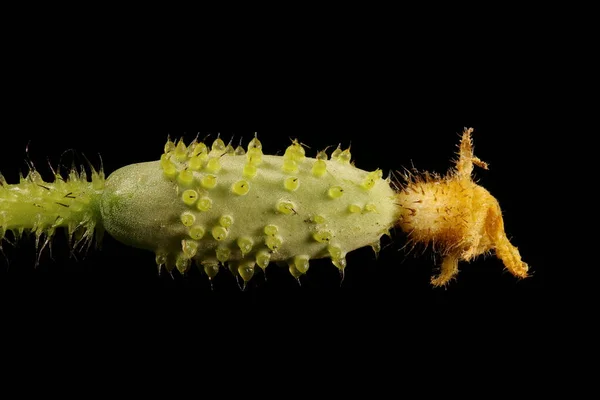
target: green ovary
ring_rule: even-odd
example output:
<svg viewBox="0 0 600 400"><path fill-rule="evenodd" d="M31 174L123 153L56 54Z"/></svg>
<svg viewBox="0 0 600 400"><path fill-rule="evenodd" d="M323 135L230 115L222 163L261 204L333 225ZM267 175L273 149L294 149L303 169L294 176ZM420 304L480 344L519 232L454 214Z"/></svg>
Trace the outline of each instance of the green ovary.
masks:
<svg viewBox="0 0 600 400"><path fill-rule="evenodd" d="M125 244L167 255L173 266L179 258L189 256L189 240L195 240L193 259L205 265L217 263L222 260L225 251L229 262L254 262L258 259L264 264L268 254L269 261L289 261L300 255L308 259L331 257L328 246L335 246L343 254L378 241L395 223L399 209L394 203L395 193L387 181L339 160L320 161L326 163L326 174L315 176L313 172L317 160L291 152L294 157L262 156L254 177L247 177L248 155L227 155L219 158L220 170L202 168L192 171L184 157L177 158L172 152L168 158L179 171L175 174L160 161L136 164L119 169L108 178L100 207L104 226L111 235ZM285 164L291 157L298 167L292 178L286 171ZM376 212L359 211L371 204L377 204ZM203 235L196 235L191 232L196 227L202 228ZM365 188L363 183L372 177L374 183ZM349 205L358 205L356 212L348 212ZM184 170L186 175L185 184L178 177ZM300 183L290 190L290 183ZM338 264L346 264L339 256ZM198 197L187 195L193 191Z"/></svg>

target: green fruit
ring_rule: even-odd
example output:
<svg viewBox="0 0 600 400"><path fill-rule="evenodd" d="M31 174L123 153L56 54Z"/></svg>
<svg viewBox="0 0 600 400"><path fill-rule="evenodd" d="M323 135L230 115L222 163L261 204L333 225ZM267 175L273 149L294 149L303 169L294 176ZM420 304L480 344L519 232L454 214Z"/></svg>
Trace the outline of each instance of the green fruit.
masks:
<svg viewBox="0 0 600 400"><path fill-rule="evenodd" d="M367 172L350 165L350 151L340 151L336 159L325 160L322 154L318 159L306 157L303 147L295 141L282 156L263 155L259 139L253 139L246 152L227 152L222 140L217 139L210 148L204 144L195 142L186 147L183 141L166 143L165 152L160 161L129 165L116 171L107 179L100 203L103 226L116 239L128 245L153 251L158 255L159 264L174 265L181 269L189 266L182 260L189 259L204 265L212 265L225 261L239 263L238 271L244 280L250 279L254 262L263 268L271 261L286 261L296 275L306 273L310 259L330 257L335 265L343 270L346 253L361 247L375 244L394 225L400 211L394 202L396 194L380 171Z"/></svg>

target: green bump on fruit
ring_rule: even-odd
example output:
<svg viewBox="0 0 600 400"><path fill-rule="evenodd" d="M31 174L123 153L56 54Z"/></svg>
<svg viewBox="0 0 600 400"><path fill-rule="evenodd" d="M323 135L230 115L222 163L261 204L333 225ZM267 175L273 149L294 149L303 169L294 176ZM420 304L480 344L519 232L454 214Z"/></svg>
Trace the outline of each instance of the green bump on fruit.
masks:
<svg viewBox="0 0 600 400"><path fill-rule="evenodd" d="M205 230L202 226L198 225L194 226L192 226L189 230L189 235L192 239L196 240L200 240L204 235L205 234Z"/></svg>
<svg viewBox="0 0 600 400"><path fill-rule="evenodd" d="M251 280L254 274L254 267L255 263L253 262L248 261L244 261L239 265L238 270L238 272L240 276L245 281L243 282L247 282Z"/></svg>
<svg viewBox="0 0 600 400"><path fill-rule="evenodd" d="M165 175L170 178L174 178L175 177L177 173L177 169L173 163L167 158L165 156L165 158L161 160L161 166Z"/></svg>
<svg viewBox="0 0 600 400"><path fill-rule="evenodd" d="M221 165L220 158L210 158L205 168L210 172L215 173L220 171L222 167Z"/></svg>
<svg viewBox="0 0 600 400"><path fill-rule="evenodd" d="M194 144L190 155L192 157L196 157L200 155L201 154L207 154L208 150L207 146L203 142L199 142L199 143Z"/></svg>
<svg viewBox="0 0 600 400"><path fill-rule="evenodd" d="M262 150L262 144L260 140L255 136L249 143L248 146L249 152L251 148L252 149Z"/></svg>
<svg viewBox="0 0 600 400"><path fill-rule="evenodd" d="M227 229L221 226L214 226L211 232L214 239L218 241L222 241L226 239L228 235L228 233Z"/></svg>
<svg viewBox="0 0 600 400"><path fill-rule="evenodd" d="M377 169L378 170L368 173L361 184L361 185L364 189L369 190L373 188L378 180L382 179L383 174L381 170Z"/></svg>
<svg viewBox="0 0 600 400"><path fill-rule="evenodd" d="M254 243L252 239L247 237L242 237L237 239L237 244L241 251L242 255L243 256L244 256L249 253L252 249Z"/></svg>
<svg viewBox="0 0 600 400"><path fill-rule="evenodd" d="M230 256L231 256L231 252L228 248L224 247L218 247L216 250L216 256L219 261L223 263L229 260Z"/></svg>
<svg viewBox="0 0 600 400"><path fill-rule="evenodd" d="M321 215L315 215L311 217L311 222L318 224L322 224L326 222L326 218Z"/></svg>
<svg viewBox="0 0 600 400"><path fill-rule="evenodd" d="M233 156L234 155L239 156L241 155L245 155L246 153L245 149L240 145L239 145L235 148Z"/></svg>
<svg viewBox="0 0 600 400"><path fill-rule="evenodd" d="M244 180L241 180L236 182L232 185L231 190L234 194L241 196L242 196L246 195L249 191L250 190L250 186L248 182Z"/></svg>
<svg viewBox="0 0 600 400"><path fill-rule="evenodd" d="M204 165L207 161L208 157L207 153L202 153L195 156L191 157L188 163L188 166L190 170L197 171L201 170Z"/></svg>
<svg viewBox="0 0 600 400"><path fill-rule="evenodd" d="M350 204L348 207L348 211L351 213L360 213L362 210L360 206L356 204Z"/></svg>
<svg viewBox="0 0 600 400"><path fill-rule="evenodd" d="M207 211L211 209L212 208L213 200L207 197L203 197L198 200L198 201L196 205L198 210L203 211Z"/></svg>
<svg viewBox="0 0 600 400"><path fill-rule="evenodd" d="M190 206L194 204L195 204L198 199L198 193L194 190L188 189L190 190L185 190L182 195L182 199L185 204Z"/></svg>
<svg viewBox="0 0 600 400"><path fill-rule="evenodd" d="M232 216L230 215L222 215L219 219L219 224L224 227L227 228L228 228L233 224L234 220Z"/></svg>
<svg viewBox="0 0 600 400"><path fill-rule="evenodd" d="M191 260L183 255L179 255L176 260L176 267L181 274L184 274L189 268L191 264Z"/></svg>
<svg viewBox="0 0 600 400"><path fill-rule="evenodd" d="M263 159L263 153L261 149L259 148L249 148L246 156L247 158L248 164L253 166L257 166L261 164Z"/></svg>
<svg viewBox="0 0 600 400"><path fill-rule="evenodd" d="M292 159L284 159L283 163L281 168L283 172L290 174L295 173L297 173L299 169L297 161L296 161Z"/></svg>
<svg viewBox="0 0 600 400"><path fill-rule="evenodd" d="M218 138L212 143L211 150L211 151L215 153L220 155L224 153L226 148L226 146L223 140L219 138Z"/></svg>
<svg viewBox="0 0 600 400"><path fill-rule="evenodd" d="M294 161L297 163L302 163L305 159L305 151L301 144L299 144L297 140L294 140L292 144L286 150L283 156L284 160L289 160Z"/></svg>
<svg viewBox="0 0 600 400"><path fill-rule="evenodd" d="M336 199L341 197L344 193L344 189L340 186L337 186L337 185L329 188L328 192L328 196L333 199Z"/></svg>
<svg viewBox="0 0 600 400"><path fill-rule="evenodd" d="M159 252L157 252L155 257L155 261L157 265L159 274L160 274L162 266L163 266L166 264L167 260L167 255Z"/></svg>
<svg viewBox="0 0 600 400"><path fill-rule="evenodd" d="M337 268L342 272L343 272L346 267L346 257L345 259L346 253L339 246L335 245L328 245L328 252L333 264Z"/></svg>
<svg viewBox="0 0 600 400"><path fill-rule="evenodd" d="M177 178L178 181L181 185L188 186L192 184L194 180L193 172L188 170L181 170Z"/></svg>
<svg viewBox="0 0 600 400"><path fill-rule="evenodd" d="M257 252L256 257L256 262L259 266L261 269L265 270L269 264L271 258L271 254L267 251L265 250L261 250Z"/></svg>
<svg viewBox="0 0 600 400"><path fill-rule="evenodd" d="M269 236L275 236L278 232L279 230L277 226L275 225L268 225L264 227L264 233Z"/></svg>
<svg viewBox="0 0 600 400"><path fill-rule="evenodd" d="M311 171L314 176L318 177L322 177L327 171L327 165L325 161L323 160L316 160L314 163Z"/></svg>
<svg viewBox="0 0 600 400"><path fill-rule="evenodd" d="M217 184L217 178L215 175L209 174L210 175L206 175L201 178L201 184L203 188L210 189L214 188Z"/></svg>
<svg viewBox="0 0 600 400"><path fill-rule="evenodd" d="M367 203L364 208L365 212L376 212L377 210L377 208L375 204L373 203Z"/></svg>
<svg viewBox="0 0 600 400"><path fill-rule="evenodd" d="M180 139L175 149L174 154L177 161L183 161L187 159L187 147L183 141L184 140Z"/></svg>
<svg viewBox="0 0 600 400"><path fill-rule="evenodd" d="M206 263L208 264L204 264L203 268L209 279L212 280L218 273L220 268L218 264L214 263Z"/></svg>
<svg viewBox="0 0 600 400"><path fill-rule="evenodd" d="M336 268L337 267L340 271L344 271L347 265L345 256L342 258L336 259L332 259L332 262Z"/></svg>
<svg viewBox="0 0 600 400"><path fill-rule="evenodd" d="M287 215L295 214L298 212L295 210L295 206L293 202L282 200L277 203L277 210L279 213Z"/></svg>
<svg viewBox="0 0 600 400"><path fill-rule="evenodd" d="M193 225L196 219L195 215L193 213L189 212L183 212L181 216L181 221L184 226L189 227Z"/></svg>
<svg viewBox="0 0 600 400"><path fill-rule="evenodd" d="M292 276L296 279L298 279L304 274L298 270L293 262L290 262L289 265L289 271Z"/></svg>
<svg viewBox="0 0 600 400"><path fill-rule="evenodd" d="M333 235L331 231L327 230L321 230L319 231L318 231L313 234L313 238L317 241L321 243L328 243L333 239Z"/></svg>
<svg viewBox="0 0 600 400"><path fill-rule="evenodd" d="M328 159L328 156L326 151L324 149L323 151L319 151L316 156L316 160L325 161L329 160Z"/></svg>
<svg viewBox="0 0 600 400"><path fill-rule="evenodd" d="M328 252L331 258L334 259L339 259L344 257L344 254L342 250L339 246L333 245L329 245L328 248Z"/></svg>
<svg viewBox="0 0 600 400"><path fill-rule="evenodd" d="M340 145L338 145L338 147L332 152L331 156L331 160L339 161L338 160L339 158L342 153L342 151L340 147Z"/></svg>
<svg viewBox="0 0 600 400"><path fill-rule="evenodd" d="M299 186L300 182L298 177L292 176L293 177L288 177L284 179L284 188L288 191L292 192L297 190Z"/></svg>
<svg viewBox="0 0 600 400"><path fill-rule="evenodd" d="M176 146L174 142L169 139L171 138L169 138L166 143L164 147L164 152L165 154L170 153L175 151Z"/></svg>
<svg viewBox="0 0 600 400"><path fill-rule="evenodd" d="M230 143L226 146L225 153L223 154L229 155L231 156L235 154L235 149Z"/></svg>
<svg viewBox="0 0 600 400"><path fill-rule="evenodd" d="M283 244L283 240L281 236L275 235L277 236L268 236L265 241L265 243L269 249L273 251L274 252L279 250Z"/></svg>
<svg viewBox="0 0 600 400"><path fill-rule="evenodd" d="M341 163L349 164L351 160L351 156L350 149L344 149L337 158L337 161Z"/></svg>
<svg viewBox="0 0 600 400"><path fill-rule="evenodd" d="M190 259L194 257L197 253L198 249L199 246L197 242L190 240L183 240L182 243L182 250L185 256L185 257Z"/></svg>
<svg viewBox="0 0 600 400"><path fill-rule="evenodd" d="M310 257L307 255L300 255L294 257L294 264L295 268L299 273L304 274L308 271L309 267L309 261Z"/></svg>

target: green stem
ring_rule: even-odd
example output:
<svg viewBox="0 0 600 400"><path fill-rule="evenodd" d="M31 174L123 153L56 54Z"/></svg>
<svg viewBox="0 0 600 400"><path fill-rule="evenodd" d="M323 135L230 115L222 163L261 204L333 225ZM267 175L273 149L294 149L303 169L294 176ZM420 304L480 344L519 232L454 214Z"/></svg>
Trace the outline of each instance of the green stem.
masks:
<svg viewBox="0 0 600 400"><path fill-rule="evenodd" d="M25 177L21 177L19 184L8 184L0 173L0 245L7 231L12 231L17 238L24 232L30 232L36 234L36 245L42 235L46 235L46 243L51 239L57 228L65 228L74 249L81 245L91 244L95 232L96 239L100 239L103 231L99 203L105 180L103 171L98 172L92 169L91 181L88 181L85 171L79 172L73 168L66 179L56 173L54 182L45 182L37 171L33 170Z"/></svg>

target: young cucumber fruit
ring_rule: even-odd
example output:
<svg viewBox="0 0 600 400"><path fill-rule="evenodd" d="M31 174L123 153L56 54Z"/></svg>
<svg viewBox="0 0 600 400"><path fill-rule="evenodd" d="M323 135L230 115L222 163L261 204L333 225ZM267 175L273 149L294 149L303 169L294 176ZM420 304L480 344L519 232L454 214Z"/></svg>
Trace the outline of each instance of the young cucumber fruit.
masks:
<svg viewBox="0 0 600 400"><path fill-rule="evenodd" d="M396 225L404 231L410 244L430 246L442 256L439 274L431 279L434 286L444 286L457 275L459 261L470 261L480 255L494 252L503 262L508 271L520 278L527 278L529 268L505 234L501 210L496 198L472 180L473 166L488 167L474 155L470 129L464 129L456 166L444 176L406 173L402 184L384 178L381 170L366 172L352 165L350 150L335 149L329 157L323 150L313 158L306 157L303 146L294 140L282 156L263 155L261 142L255 137L245 150L227 145L219 138L210 147L197 140L188 145L181 140L176 143L169 140L159 161L129 165L114 172L106 180L103 172L92 169L91 181L83 171L72 170L66 179L56 172L54 182L45 182L34 168L16 184L8 184L0 174L0 248L8 230L18 237L24 232L34 232L39 253L47 246L58 228L66 228L74 249L101 237L104 230L123 243L155 252L158 269L187 271L194 261L212 279L223 264L246 282L251 279L257 267L266 269L270 262L287 263L290 273L297 278L306 273L311 259L328 257L341 272L346 268L346 253L369 244L378 252L380 238Z"/></svg>
<svg viewBox="0 0 600 400"><path fill-rule="evenodd" d="M350 164L350 151L336 150L329 161L324 151L315 158L306 157L302 146L295 141L282 156L263 155L260 142L256 138L251 141L247 154L240 146L236 151L217 138L210 149L202 143L168 142L160 161L129 165L114 172L107 180L100 204L103 224L108 233L120 241L129 245L155 251L158 265L185 272L193 260L202 265L209 275L225 262L235 265L244 281L251 279L255 266L265 269L270 262L287 262L294 277L306 273L311 259L329 257L342 272L346 265L346 253L369 244L378 250L380 237L396 224L400 211L395 202L396 194L380 171L366 172Z"/></svg>

